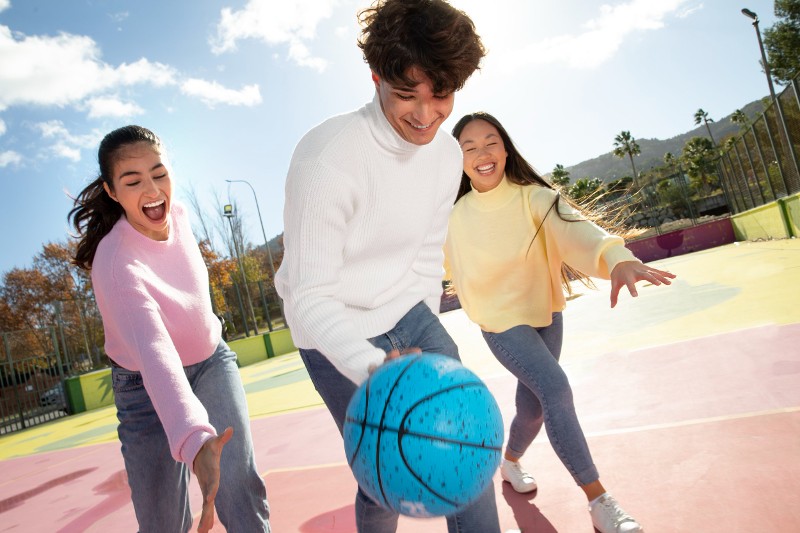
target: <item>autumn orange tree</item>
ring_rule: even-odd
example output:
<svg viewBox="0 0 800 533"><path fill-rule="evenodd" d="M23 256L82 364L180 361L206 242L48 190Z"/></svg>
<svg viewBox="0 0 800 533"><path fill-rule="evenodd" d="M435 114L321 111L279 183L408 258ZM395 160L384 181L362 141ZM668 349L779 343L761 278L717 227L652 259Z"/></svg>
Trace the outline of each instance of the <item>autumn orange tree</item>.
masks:
<svg viewBox="0 0 800 533"><path fill-rule="evenodd" d="M66 243L46 243L35 257L31 268L16 268L4 273L0 290L0 331L15 333L6 336L13 343L12 352L14 359L54 353L53 338L50 328L55 328L63 362L77 359L79 354L85 354L80 358L91 366L100 364L100 349L104 341L101 321L94 302L89 274L71 264L75 243L70 241Z"/></svg>
<svg viewBox="0 0 800 533"><path fill-rule="evenodd" d="M231 275L237 269L236 264L232 259L222 258L213 250L208 240L203 239L199 244L201 254L208 270L211 295L212 300L215 310L219 313L224 313L228 311L228 307L224 297L224 288L231 284Z"/></svg>

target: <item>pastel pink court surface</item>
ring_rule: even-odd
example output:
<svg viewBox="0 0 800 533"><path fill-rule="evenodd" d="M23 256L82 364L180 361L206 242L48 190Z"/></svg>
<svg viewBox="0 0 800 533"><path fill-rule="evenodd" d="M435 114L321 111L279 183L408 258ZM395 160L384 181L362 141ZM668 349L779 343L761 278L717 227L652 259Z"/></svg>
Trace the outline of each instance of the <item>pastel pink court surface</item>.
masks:
<svg viewBox="0 0 800 533"><path fill-rule="evenodd" d="M641 286L637 300L624 295L615 310L608 309L608 284L599 282L599 292L578 288L581 296L570 301L565 312L565 343L562 361L573 387L578 414L603 483L648 532L748 532L792 533L800 531L800 320L800 241L737 244L657 262L657 266L679 275L671 287ZM137 530L116 434L114 408L104 408L0 437L0 532L129 532ZM250 408L258 467L266 480L274 533L355 533L353 501L356 485L345 462L342 441L296 354L289 354L241 369ZM542 433L521 461L537 478L539 491L520 496L495 474L494 483L502 531L578 533L594 531L582 495ZM515 381L491 356L476 329L459 310L442 315L442 321L459 344L464 363L483 378L501 405L507 428L513 414ZM399 533L446 532L444 518L421 520L400 517ZM191 497L196 520L200 509L200 491L193 481ZM224 532L219 522L212 531Z"/></svg>

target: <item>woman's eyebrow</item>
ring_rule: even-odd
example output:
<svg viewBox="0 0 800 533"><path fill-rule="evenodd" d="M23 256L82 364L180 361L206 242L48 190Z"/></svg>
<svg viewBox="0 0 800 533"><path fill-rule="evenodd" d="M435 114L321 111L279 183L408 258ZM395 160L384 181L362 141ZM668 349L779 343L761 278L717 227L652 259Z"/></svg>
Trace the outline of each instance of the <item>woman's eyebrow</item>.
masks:
<svg viewBox="0 0 800 533"><path fill-rule="evenodd" d="M129 175L137 175L141 173L139 171L131 170L133 171L129 171L125 172L119 176L120 179ZM151 172L159 168L164 167L163 163L159 163L155 165L150 169Z"/></svg>

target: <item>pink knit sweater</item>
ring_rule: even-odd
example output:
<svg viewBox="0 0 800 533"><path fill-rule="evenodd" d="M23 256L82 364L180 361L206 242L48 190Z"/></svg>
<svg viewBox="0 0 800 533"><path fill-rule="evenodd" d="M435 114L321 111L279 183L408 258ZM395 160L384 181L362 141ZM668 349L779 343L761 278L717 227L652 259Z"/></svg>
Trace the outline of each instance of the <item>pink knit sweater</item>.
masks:
<svg viewBox="0 0 800 533"><path fill-rule="evenodd" d="M209 422L206 410L191 389L183 368L204 361L213 354L221 338L221 324L212 311L207 272L183 206L172 204L169 239L165 241L155 241L138 232L123 216L99 244L93 263L91 277L105 332L105 350L109 357L124 368L141 372L144 385L166 432L173 458L191 465L195 456L204 443L217 433Z"/></svg>

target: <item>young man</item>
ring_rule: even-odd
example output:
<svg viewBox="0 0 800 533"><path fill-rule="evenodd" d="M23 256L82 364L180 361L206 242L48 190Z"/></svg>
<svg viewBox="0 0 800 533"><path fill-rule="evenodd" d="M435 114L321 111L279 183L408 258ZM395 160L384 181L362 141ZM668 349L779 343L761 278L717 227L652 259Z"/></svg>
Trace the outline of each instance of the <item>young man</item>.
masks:
<svg viewBox="0 0 800 533"><path fill-rule="evenodd" d="M358 15L364 29L358 43L370 68L376 91L374 99L359 110L332 118L308 132L296 147L287 176L284 221L285 256L276 278L277 291L284 300L287 321L309 374L341 432L349 399L371 370L402 353L421 350L458 357L457 347L437 318L442 290L443 251L448 216L460 182L463 156L456 141L439 128L453 110L454 96L478 67L485 50L470 18L443 0L381 0ZM492 485L477 502L447 520L449 531L492 533L500 530ZM359 489L356 499L356 520L359 533L388 533L396 530L398 514L377 505Z"/></svg>

